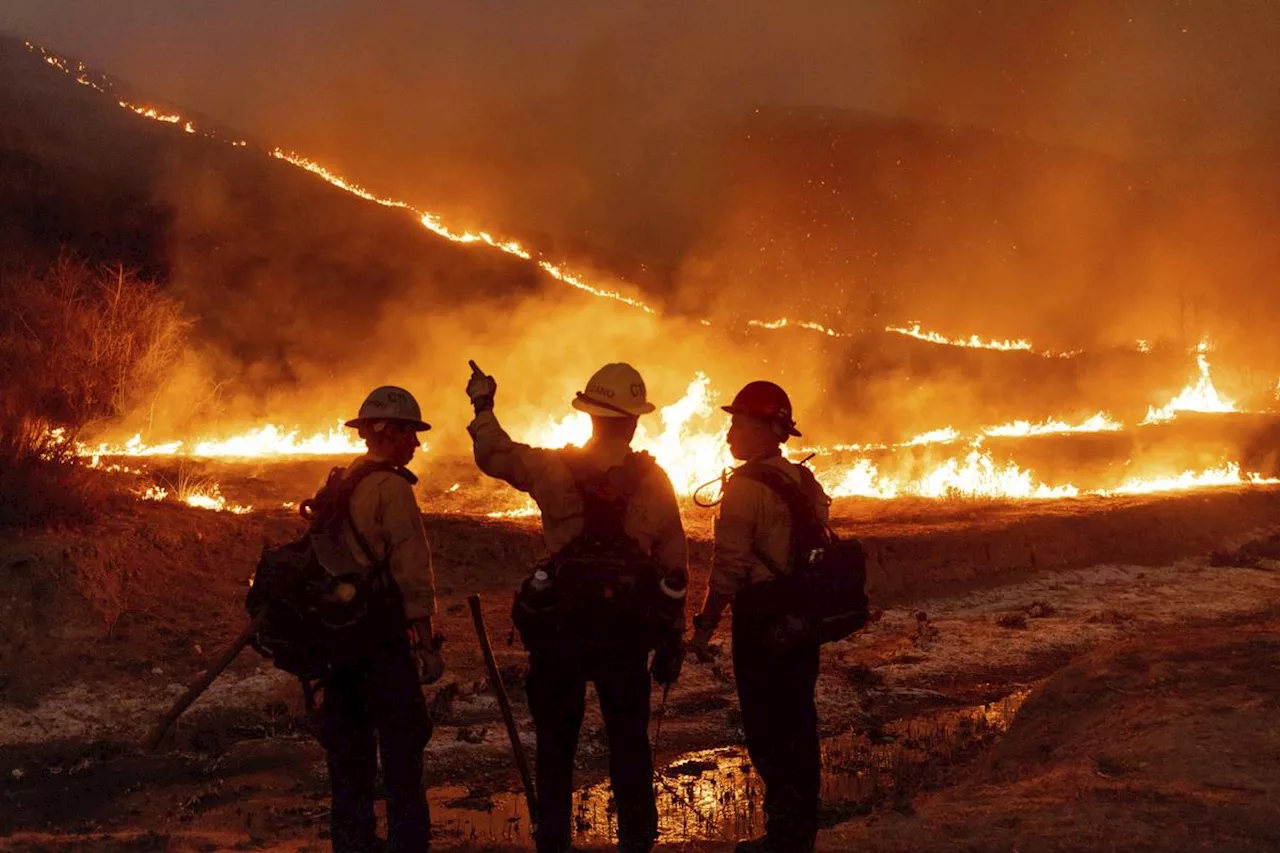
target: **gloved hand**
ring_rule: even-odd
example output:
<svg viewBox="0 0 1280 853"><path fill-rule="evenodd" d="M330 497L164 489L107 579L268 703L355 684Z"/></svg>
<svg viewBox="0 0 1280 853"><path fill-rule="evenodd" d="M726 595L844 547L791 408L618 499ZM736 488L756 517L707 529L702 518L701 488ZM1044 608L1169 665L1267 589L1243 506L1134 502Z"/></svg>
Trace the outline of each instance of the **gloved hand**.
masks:
<svg viewBox="0 0 1280 853"><path fill-rule="evenodd" d="M653 679L658 685L666 687L673 685L678 679L682 668L685 653L683 641L678 637L670 641L662 644L656 649L650 670Z"/></svg>
<svg viewBox="0 0 1280 853"><path fill-rule="evenodd" d="M474 360L469 361L472 372L466 387L466 391L471 401L476 414L492 409L497 388L496 379L482 372Z"/></svg>
<svg viewBox="0 0 1280 853"><path fill-rule="evenodd" d="M721 652L720 648L710 644L714 629L696 629L686 647L697 659L701 663L710 663L720 656Z"/></svg>
<svg viewBox="0 0 1280 853"><path fill-rule="evenodd" d="M408 633L411 649L418 671L418 679L421 684L433 684L441 678L444 672L444 663L441 651L444 640L443 635L433 633L431 619L421 619L412 621Z"/></svg>

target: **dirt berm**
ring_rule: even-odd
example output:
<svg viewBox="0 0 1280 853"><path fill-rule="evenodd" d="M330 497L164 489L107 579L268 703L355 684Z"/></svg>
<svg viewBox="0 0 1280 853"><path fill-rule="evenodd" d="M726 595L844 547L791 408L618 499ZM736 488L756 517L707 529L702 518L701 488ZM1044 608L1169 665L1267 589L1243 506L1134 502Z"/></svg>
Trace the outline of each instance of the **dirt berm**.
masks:
<svg viewBox="0 0 1280 853"><path fill-rule="evenodd" d="M243 627L245 587L262 544L284 542L301 530L296 514L285 510L236 515L140 501L83 529L0 534L0 574L8 593L0 602L0 702L28 705L49 691L71 682L146 676L155 667L186 679ZM922 599L1005 584L1023 576L1100 564L1156 566L1238 544L1280 519L1280 489L1258 488L1167 496L1018 503L907 501L839 501L835 508L839 531L864 538L869 554L869 582L875 607L900 607ZM439 627L451 638L450 665L462 677L478 676L481 669L464 600L471 591L484 594L494 636L506 635L510 595L538 552L537 520L510 523L449 513L427 515L440 597ZM710 512L686 511L694 594L704 590L710 559ZM504 645L500 657L519 662L524 655Z"/></svg>
<svg viewBox="0 0 1280 853"><path fill-rule="evenodd" d="M908 807L822 832L819 850L902 851L1274 851L1280 848L1280 660L1280 612L1258 621L1149 636L1088 654L1056 674L1030 696L1008 732L957 786L919 797Z"/></svg>

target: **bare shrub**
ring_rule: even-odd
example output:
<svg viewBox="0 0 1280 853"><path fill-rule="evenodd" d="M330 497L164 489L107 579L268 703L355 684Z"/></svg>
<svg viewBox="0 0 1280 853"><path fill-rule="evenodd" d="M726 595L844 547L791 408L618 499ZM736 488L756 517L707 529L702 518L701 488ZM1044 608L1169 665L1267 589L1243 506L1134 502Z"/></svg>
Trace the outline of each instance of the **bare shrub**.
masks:
<svg viewBox="0 0 1280 853"><path fill-rule="evenodd" d="M0 469L10 468L32 459L68 458L74 451L74 441L88 426L117 416L158 388L183 348L188 324L177 301L123 268L94 268L68 257L47 270L0 274L0 388Z"/></svg>

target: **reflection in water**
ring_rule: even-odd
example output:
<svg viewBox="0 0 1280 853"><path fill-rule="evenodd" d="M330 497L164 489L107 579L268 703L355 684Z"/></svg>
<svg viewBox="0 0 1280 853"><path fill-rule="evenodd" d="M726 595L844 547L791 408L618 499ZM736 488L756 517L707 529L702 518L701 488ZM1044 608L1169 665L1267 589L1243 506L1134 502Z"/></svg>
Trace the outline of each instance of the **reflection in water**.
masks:
<svg viewBox="0 0 1280 853"><path fill-rule="evenodd" d="M837 818L871 810L875 805L917 788L932 768L964 759L971 751L1006 730L1030 691L1020 690L994 703L932 713L896 723L871 736L863 730L830 737L822 741L823 777L821 794L823 813ZM723 747L684 754L664 769L656 783L662 841L731 840L763 833L763 788L742 747ZM501 843L532 847L528 817L522 794L510 793L474 798L462 787L441 787L428 792L436 836L482 843ZM579 791L575 796L575 839L583 844L606 844L616 842L616 809L607 780Z"/></svg>

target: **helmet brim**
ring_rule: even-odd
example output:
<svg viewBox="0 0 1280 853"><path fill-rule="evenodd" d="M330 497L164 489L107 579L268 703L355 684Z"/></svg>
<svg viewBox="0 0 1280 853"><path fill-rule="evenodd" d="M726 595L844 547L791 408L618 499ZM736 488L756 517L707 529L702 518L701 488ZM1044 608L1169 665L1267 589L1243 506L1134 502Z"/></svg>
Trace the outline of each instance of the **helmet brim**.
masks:
<svg viewBox="0 0 1280 853"><path fill-rule="evenodd" d="M794 424L788 424L768 421L759 417L751 412L730 405L721 407L722 410L732 415L739 415L754 418L764 423L778 423L785 428L787 435L793 437L802 437L802 434L796 429Z"/></svg>
<svg viewBox="0 0 1280 853"><path fill-rule="evenodd" d="M622 419L623 418L637 418L641 415L653 412L657 408L652 404L647 402L633 411L600 402L580 393L571 403L573 408L593 416Z"/></svg>
<svg viewBox="0 0 1280 853"><path fill-rule="evenodd" d="M396 418L355 418L345 422L344 426L355 429L381 421L412 425L413 429L417 432L423 432L428 431L433 427L424 421Z"/></svg>

